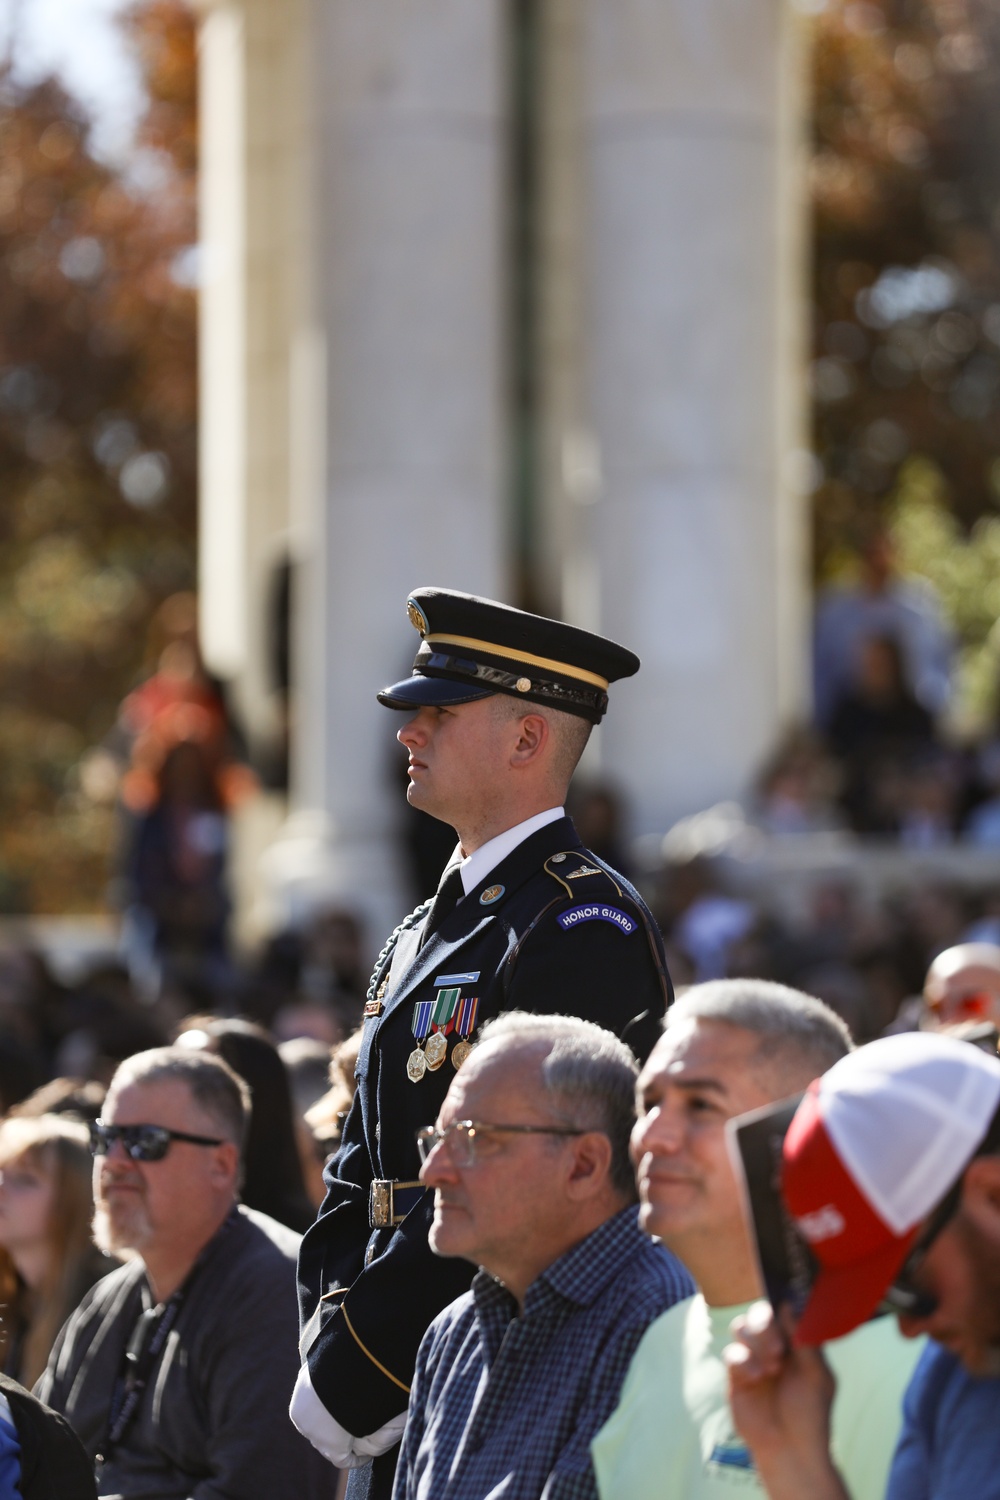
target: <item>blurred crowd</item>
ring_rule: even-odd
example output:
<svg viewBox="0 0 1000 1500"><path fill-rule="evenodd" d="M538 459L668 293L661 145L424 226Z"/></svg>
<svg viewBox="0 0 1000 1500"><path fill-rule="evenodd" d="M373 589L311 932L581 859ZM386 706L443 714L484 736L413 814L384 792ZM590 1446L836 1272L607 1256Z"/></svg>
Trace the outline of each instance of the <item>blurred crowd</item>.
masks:
<svg viewBox="0 0 1000 1500"><path fill-rule="evenodd" d="M763 830L781 836L838 829L923 850L959 841L989 849L1000 845L1000 719L995 715L976 740L959 742L951 731L949 713L954 694L954 639L929 582L897 573L890 539L881 531L870 537L858 560L856 577L824 588L817 601L813 659L814 721L781 743L757 780L751 812Z"/></svg>
<svg viewBox="0 0 1000 1500"><path fill-rule="evenodd" d="M663 932L670 971L677 986L717 978L751 976L776 980L817 995L841 1015L859 1040L869 1040L898 1025L905 1025L930 963L937 954L958 943L1000 941L1000 886L978 890L943 881L916 882L899 888L868 892L857 882L841 877L815 880L793 909L766 893L734 888L725 865L703 857L664 867L651 894L652 907Z"/></svg>

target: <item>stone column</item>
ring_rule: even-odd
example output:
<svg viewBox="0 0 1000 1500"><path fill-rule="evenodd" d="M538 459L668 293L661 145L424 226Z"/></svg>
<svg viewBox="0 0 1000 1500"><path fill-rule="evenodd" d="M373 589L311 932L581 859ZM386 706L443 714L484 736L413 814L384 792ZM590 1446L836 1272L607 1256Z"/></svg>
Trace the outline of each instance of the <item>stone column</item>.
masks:
<svg viewBox="0 0 1000 1500"><path fill-rule="evenodd" d="M292 820L268 858L272 879L292 917L321 898L352 906L367 917L374 938L405 910L396 837L402 793L394 735L401 719L374 701L382 683L409 671L418 640L404 613L408 590L425 583L496 594L504 592L502 309L503 92L500 0L316 0L311 9L312 289L295 344L292 385L295 536L299 566Z"/></svg>
<svg viewBox="0 0 1000 1500"><path fill-rule="evenodd" d="M275 687L273 655L275 573L289 553L292 513L294 424L290 392L294 352L306 314L309 255L307 174L310 161L305 73L307 0L196 0L201 19L199 42L200 128L200 603L202 647L209 667L228 681L233 702L254 748L272 754L282 735L284 706ZM282 824L287 810L284 797L273 790L244 803L233 818L231 876L235 905L234 934L240 943L256 940L275 920L273 904L261 900L260 856Z"/></svg>
<svg viewBox="0 0 1000 1500"><path fill-rule="evenodd" d="M198 0L203 17L199 41L201 112L200 234L202 249L200 409L200 557L203 648L213 669L233 682L239 706L255 738L273 733L275 705L268 661L267 606L274 568L289 545L292 428L289 395L293 349L301 321L309 253L304 167L309 158L304 80L306 0L283 0L280 9L269 0Z"/></svg>
<svg viewBox="0 0 1000 1500"><path fill-rule="evenodd" d="M579 232L552 231L552 273L579 287L581 335L548 341L549 431L546 483L551 571L562 566L566 615L632 645L644 659L639 677L616 687L601 745L602 764L630 793L641 832L662 829L677 816L741 792L786 721L806 703L806 551L803 503L793 490L791 455L804 441L801 364L805 213L799 188L803 130L800 22L782 0L548 0L564 43L576 49L576 63L560 58L562 128L550 131L550 151L565 151L576 130L582 167L575 201Z"/></svg>

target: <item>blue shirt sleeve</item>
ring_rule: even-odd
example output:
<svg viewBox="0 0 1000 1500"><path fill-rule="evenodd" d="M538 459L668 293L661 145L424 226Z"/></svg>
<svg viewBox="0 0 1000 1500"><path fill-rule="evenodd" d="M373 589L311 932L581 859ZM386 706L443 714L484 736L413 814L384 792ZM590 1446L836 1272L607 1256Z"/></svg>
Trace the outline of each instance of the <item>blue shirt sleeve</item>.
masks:
<svg viewBox="0 0 1000 1500"><path fill-rule="evenodd" d="M904 1398L903 1423L888 1482L885 1500L1000 1500L1000 1379L971 1377L952 1354L930 1341L918 1364Z"/></svg>
<svg viewBox="0 0 1000 1500"><path fill-rule="evenodd" d="M20 1454L21 1450L17 1433L9 1416L9 1408L4 1397L3 1406L0 1410L0 1500L21 1500L20 1480L21 1476Z"/></svg>

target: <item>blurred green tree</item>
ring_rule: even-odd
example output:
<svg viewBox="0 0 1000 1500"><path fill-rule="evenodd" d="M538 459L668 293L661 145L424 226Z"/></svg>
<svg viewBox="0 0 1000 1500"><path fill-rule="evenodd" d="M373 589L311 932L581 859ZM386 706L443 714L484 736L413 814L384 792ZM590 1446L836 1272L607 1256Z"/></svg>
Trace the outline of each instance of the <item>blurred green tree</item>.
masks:
<svg viewBox="0 0 1000 1500"><path fill-rule="evenodd" d="M0 691L6 709L0 719L0 911L66 912L102 907L114 829L114 783L91 753L115 723L119 702L144 670L149 621L164 598L193 584L196 515L195 182L197 149L194 22L183 0L139 0L122 20L141 64L149 103L132 154L120 169L99 161L90 150L88 120L53 78L29 87L17 83L9 67L0 72Z"/></svg>

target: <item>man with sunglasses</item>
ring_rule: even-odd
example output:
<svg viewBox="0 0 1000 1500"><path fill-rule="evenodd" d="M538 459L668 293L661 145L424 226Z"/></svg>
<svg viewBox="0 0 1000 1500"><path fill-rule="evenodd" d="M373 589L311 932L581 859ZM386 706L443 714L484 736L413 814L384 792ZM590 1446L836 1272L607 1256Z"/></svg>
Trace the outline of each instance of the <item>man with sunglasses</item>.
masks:
<svg viewBox="0 0 1000 1500"><path fill-rule="evenodd" d="M93 1125L95 1239L103 1250L132 1257L93 1287L62 1329L37 1392L70 1421L96 1468L99 1496L171 1500L246 1500L293 1495L299 1500L333 1500L335 1475L287 1421L287 1403L296 1378L295 1261L299 1237L272 1220L239 1207L240 1158L250 1104L247 1087L220 1058L186 1049L165 1048L135 1055L121 1065L111 1083L101 1119Z"/></svg>
<svg viewBox="0 0 1000 1500"><path fill-rule="evenodd" d="M421 1343L393 1500L485 1499L499 1494L515 1500L597 1500L589 1440L613 1406L635 1347L650 1321L691 1290L690 1277L670 1253L640 1233L627 1142L634 1113L635 1066L629 1051L609 1033L583 1020L512 1012L488 1024L443 1102L436 1125L420 1130L421 1180L435 1192L429 1245L438 1257L459 1257L478 1269L470 1290L438 1315Z"/></svg>
<svg viewBox="0 0 1000 1500"><path fill-rule="evenodd" d="M811 1500L842 1500L850 1494L828 1451L828 1419L834 1384L818 1346L883 1311L895 1312L904 1336L931 1336L904 1400L904 1425L886 1491L888 1500L992 1500L1000 1496L1000 1062L975 1047L944 1035L908 1034L881 1039L851 1055L810 1086L792 1115L790 1107L771 1121L781 1156L781 1200L789 1222L800 1237L798 1307L781 1306L778 1318L763 1304L737 1329L739 1341L728 1350L734 1416L753 1452L771 1500L808 1495ZM762 1245L767 1237L765 1215L758 1199L755 1215Z"/></svg>

